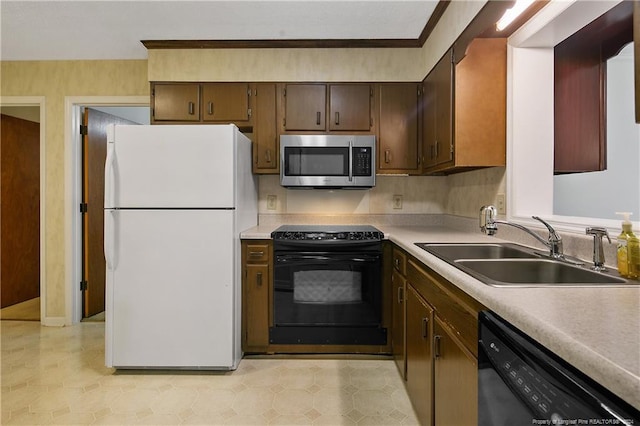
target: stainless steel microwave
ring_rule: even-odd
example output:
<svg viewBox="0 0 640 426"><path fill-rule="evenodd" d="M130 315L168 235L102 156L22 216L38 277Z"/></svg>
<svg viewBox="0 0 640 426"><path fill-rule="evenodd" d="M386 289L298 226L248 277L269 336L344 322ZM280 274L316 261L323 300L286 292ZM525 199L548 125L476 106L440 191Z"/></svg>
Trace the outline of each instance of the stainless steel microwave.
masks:
<svg viewBox="0 0 640 426"><path fill-rule="evenodd" d="M370 188L375 186L375 135L281 135L280 140L281 172L281 186L291 188Z"/></svg>

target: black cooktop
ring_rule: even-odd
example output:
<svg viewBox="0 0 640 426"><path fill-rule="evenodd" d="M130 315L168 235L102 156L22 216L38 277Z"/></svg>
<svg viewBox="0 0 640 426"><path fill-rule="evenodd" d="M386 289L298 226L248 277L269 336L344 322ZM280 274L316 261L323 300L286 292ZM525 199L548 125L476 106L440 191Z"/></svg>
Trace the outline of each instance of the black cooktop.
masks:
<svg viewBox="0 0 640 426"><path fill-rule="evenodd" d="M365 225L284 225L272 232L271 237L275 240L344 240L348 241L353 240L364 241L362 240L379 241L384 238L384 234L373 226Z"/></svg>

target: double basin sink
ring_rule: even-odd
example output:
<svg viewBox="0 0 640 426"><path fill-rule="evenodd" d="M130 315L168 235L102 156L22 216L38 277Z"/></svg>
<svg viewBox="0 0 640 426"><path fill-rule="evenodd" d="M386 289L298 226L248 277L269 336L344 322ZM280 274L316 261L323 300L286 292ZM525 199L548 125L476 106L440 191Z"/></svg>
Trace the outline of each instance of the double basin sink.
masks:
<svg viewBox="0 0 640 426"><path fill-rule="evenodd" d="M616 286L639 285L637 281L626 280L611 272L599 272L589 269L589 265L580 266L544 257L533 249L510 243L480 243L476 244L468 243L449 244L445 243L415 243L419 247L488 285L499 287L534 287L557 286Z"/></svg>

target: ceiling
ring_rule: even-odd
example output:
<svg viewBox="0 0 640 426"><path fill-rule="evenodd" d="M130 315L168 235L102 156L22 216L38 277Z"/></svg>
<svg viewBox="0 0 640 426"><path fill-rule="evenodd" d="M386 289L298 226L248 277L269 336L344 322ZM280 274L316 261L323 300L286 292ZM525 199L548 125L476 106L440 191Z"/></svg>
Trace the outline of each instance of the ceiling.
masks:
<svg viewBox="0 0 640 426"><path fill-rule="evenodd" d="M18 1L0 0L0 60L80 60L103 59L147 59L147 51L141 40L393 40L418 40L439 0L339 1L298 0L284 1L205 0L195 1L72 1L67 0L41 1Z"/></svg>

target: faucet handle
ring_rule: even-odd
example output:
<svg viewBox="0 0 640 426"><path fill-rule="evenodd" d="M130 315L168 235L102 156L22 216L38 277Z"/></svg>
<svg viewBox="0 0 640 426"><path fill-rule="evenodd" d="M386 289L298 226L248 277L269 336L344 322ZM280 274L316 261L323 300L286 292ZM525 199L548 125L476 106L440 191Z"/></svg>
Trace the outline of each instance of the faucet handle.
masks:
<svg viewBox="0 0 640 426"><path fill-rule="evenodd" d="M497 211L496 207L492 205L484 206L480 207L479 219L481 232L490 235L494 235L497 231L497 227L494 221Z"/></svg>

